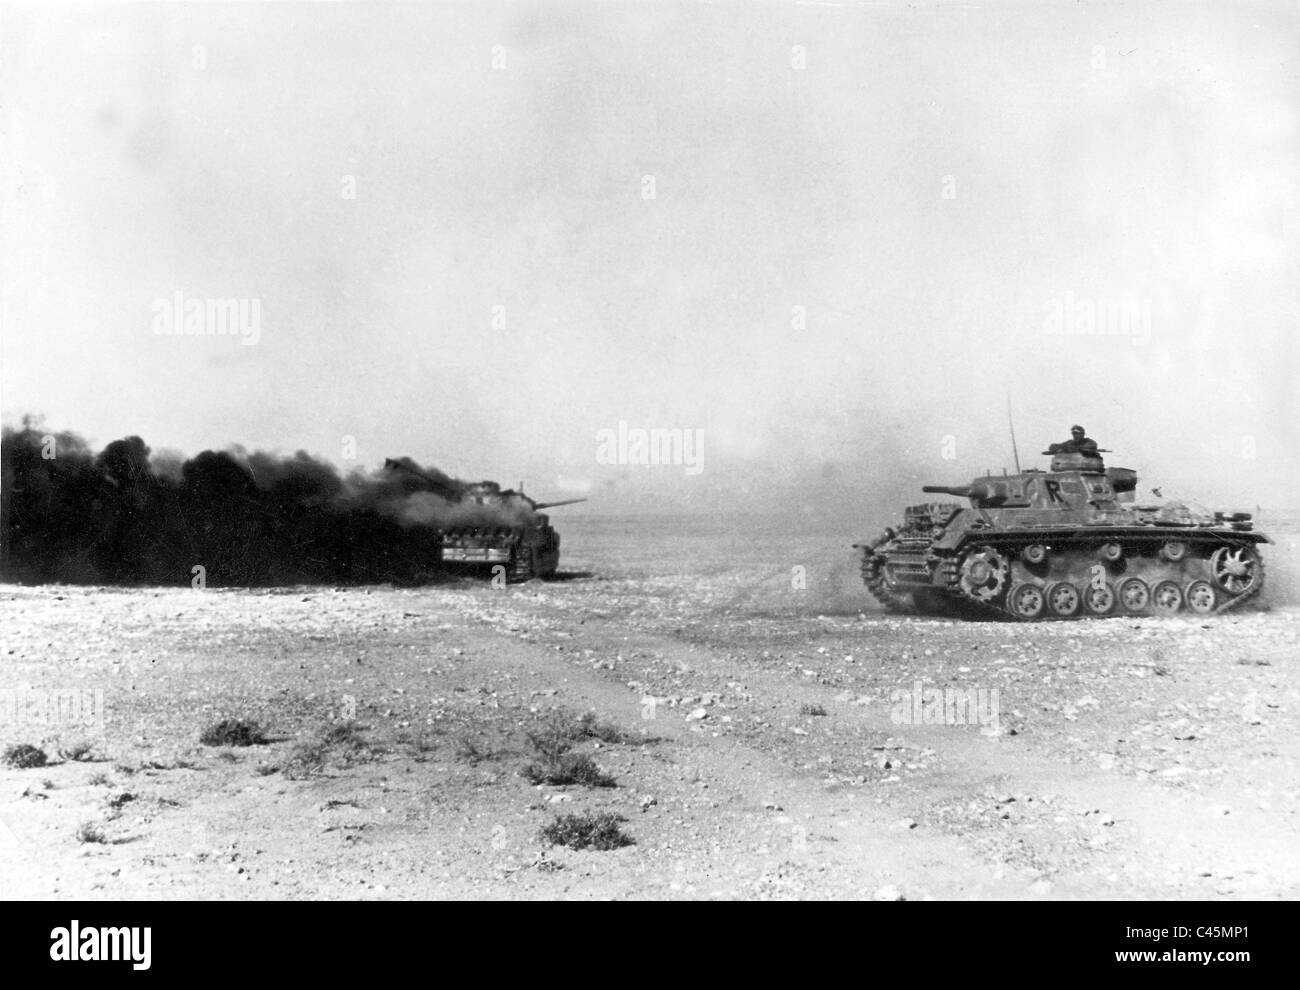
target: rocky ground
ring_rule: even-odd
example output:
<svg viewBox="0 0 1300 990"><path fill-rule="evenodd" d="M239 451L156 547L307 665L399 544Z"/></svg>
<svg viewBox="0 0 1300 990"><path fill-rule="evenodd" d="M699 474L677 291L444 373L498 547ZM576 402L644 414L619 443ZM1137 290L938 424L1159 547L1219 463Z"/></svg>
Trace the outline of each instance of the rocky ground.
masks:
<svg viewBox="0 0 1300 990"><path fill-rule="evenodd" d="M0 586L0 691L102 690L102 727L0 722L0 746L29 742L50 758L45 767L0 768L0 877L10 898L1197 898L1295 898L1300 892L1296 661L1300 608L1287 604L1205 620L1110 620L1026 625L891 618L867 603L843 540L755 541L743 534L663 549L670 533L578 527L561 581L496 588L476 578L428 588L136 589ZM539 833L560 814L612 812L631 844L604 852L549 844ZM558 731L572 755L588 755L616 786L534 784L523 775ZM984 724L929 724L910 700L916 688L982 691ZM221 718L256 719L270 738L255 746L204 746L199 734Z"/></svg>

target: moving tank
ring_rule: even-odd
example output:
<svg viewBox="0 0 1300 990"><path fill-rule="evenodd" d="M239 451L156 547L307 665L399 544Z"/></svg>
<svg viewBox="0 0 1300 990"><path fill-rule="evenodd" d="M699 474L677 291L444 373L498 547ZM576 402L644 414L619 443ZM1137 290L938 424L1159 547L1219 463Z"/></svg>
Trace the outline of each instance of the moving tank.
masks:
<svg viewBox="0 0 1300 990"><path fill-rule="evenodd" d="M384 468L402 472L422 482L421 487L452 504L451 518L441 531L441 561L446 564L504 566L507 582L523 582L535 577L545 580L553 578L558 570L560 536L542 510L587 501L582 499L545 503L536 502L521 491L503 489L494 481L467 483L441 481L420 470L406 460L386 459Z"/></svg>
<svg viewBox="0 0 1300 990"><path fill-rule="evenodd" d="M1265 577L1258 546L1272 540L1254 531L1250 513L1208 512L1180 503L1136 504L1137 473L1126 468L1106 468L1098 450L1079 452L1052 445L1050 469L980 477L963 486L926 485L922 492L968 499L969 506L944 500L906 507L903 525L863 545L862 576L870 592L891 612L1003 616L1022 621L1118 615L1206 615L1239 607L1260 593Z"/></svg>

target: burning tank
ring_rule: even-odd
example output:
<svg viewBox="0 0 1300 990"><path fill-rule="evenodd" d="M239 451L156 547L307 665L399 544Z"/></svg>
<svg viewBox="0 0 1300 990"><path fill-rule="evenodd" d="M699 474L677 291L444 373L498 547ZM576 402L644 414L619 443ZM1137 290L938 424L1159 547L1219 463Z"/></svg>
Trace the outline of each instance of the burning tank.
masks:
<svg viewBox="0 0 1300 990"><path fill-rule="evenodd" d="M1175 502L1152 505L1136 504L1137 473L1126 468L1106 468L1098 451L1061 450L1069 445L1052 445L1050 470L978 477L966 486L925 485L922 491L968 499L969 506L945 500L907 507L902 525L863 545L862 576L870 592L891 611L931 614L1000 615L1023 621L1118 615L1206 615L1238 607L1260 593L1265 577L1258 546L1273 541L1253 530L1250 513L1210 512Z"/></svg>
<svg viewBox="0 0 1300 990"><path fill-rule="evenodd" d="M494 481L468 483L438 479L419 469L407 460L386 459L386 470L402 472L421 483L421 487L448 503L448 511L441 525L441 559L443 563L462 565L504 565L507 580L511 582L553 578L558 568L560 536L542 510L587 501L582 499L545 503L536 502L521 491L503 489Z"/></svg>

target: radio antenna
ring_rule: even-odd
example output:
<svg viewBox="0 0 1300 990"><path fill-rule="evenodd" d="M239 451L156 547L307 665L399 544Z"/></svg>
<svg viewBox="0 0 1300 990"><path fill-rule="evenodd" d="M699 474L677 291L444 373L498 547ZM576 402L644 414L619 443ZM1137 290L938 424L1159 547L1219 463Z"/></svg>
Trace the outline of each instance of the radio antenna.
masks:
<svg viewBox="0 0 1300 990"><path fill-rule="evenodd" d="M1014 430L1014 424L1012 416L1011 395L1008 390L1007 403L1008 420L1015 464L1017 473L1021 473L1020 463L1018 456L1018 452Z"/></svg>

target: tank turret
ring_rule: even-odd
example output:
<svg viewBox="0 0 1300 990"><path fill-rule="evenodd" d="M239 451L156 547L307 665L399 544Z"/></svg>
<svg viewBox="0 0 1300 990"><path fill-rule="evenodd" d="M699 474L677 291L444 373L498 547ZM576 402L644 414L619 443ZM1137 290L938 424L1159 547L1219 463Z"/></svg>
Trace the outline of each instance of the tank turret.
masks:
<svg viewBox="0 0 1300 990"><path fill-rule="evenodd" d="M1049 469L979 477L964 485L925 485L922 492L966 499L970 503L932 502L906 508L903 526L887 529L878 539L860 544L863 578L870 592L891 611L944 614L1003 616L1019 620L1068 619L1082 616L1208 614L1239 607L1259 594L1265 577L1258 546L1272 541L1254 530L1249 512L1210 512L1179 502L1136 505L1137 473L1129 468L1104 466L1101 449L1071 450L1055 445L1043 453L1052 458Z"/></svg>

